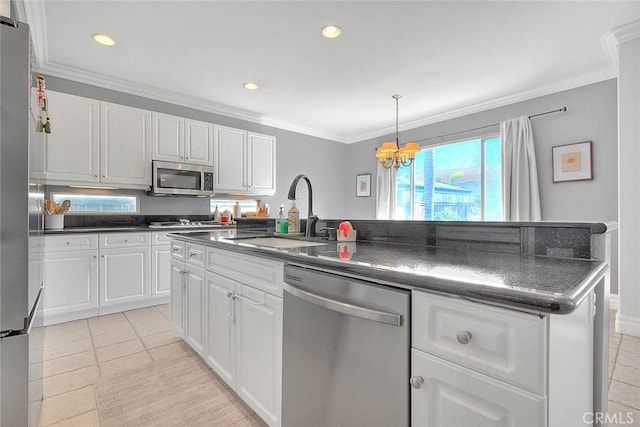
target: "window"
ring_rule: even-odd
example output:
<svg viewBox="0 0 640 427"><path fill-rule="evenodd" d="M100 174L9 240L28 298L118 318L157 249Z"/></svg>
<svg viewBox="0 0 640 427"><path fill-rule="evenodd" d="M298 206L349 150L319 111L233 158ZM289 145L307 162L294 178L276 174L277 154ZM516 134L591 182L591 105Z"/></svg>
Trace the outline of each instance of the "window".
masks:
<svg viewBox="0 0 640 427"><path fill-rule="evenodd" d="M237 200L219 199L211 199L210 206L210 210L212 213L217 205L219 212L223 212L226 208L231 212L233 212L233 208L236 202L239 202L241 208L241 212L256 212L258 205L258 201L254 199Z"/></svg>
<svg viewBox="0 0 640 427"><path fill-rule="evenodd" d="M68 199L71 203L71 207L68 213L97 214L124 214L139 213L139 208L138 197L134 196L114 195L94 195L74 193L75 194L52 193L52 198L57 204Z"/></svg>
<svg viewBox="0 0 640 427"><path fill-rule="evenodd" d="M411 168L399 168L397 176L396 219L405 219L449 221L498 221L503 219L502 209L501 144L500 136L493 136L473 139L422 149L417 155Z"/></svg>

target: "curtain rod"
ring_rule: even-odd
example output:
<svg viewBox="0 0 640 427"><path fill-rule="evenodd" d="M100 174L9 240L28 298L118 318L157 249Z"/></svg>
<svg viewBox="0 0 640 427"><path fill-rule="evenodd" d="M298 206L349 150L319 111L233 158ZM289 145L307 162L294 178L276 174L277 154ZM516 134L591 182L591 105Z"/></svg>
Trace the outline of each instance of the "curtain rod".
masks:
<svg viewBox="0 0 640 427"><path fill-rule="evenodd" d="M431 140L436 139L443 139L443 138L456 135L473 131L480 130L491 127L497 126L501 123L496 123L469 129L455 132L443 135L417 140L414 142L422 142ZM568 107L564 106L558 109L544 112L528 116L529 119L549 114L560 112L566 112Z"/></svg>

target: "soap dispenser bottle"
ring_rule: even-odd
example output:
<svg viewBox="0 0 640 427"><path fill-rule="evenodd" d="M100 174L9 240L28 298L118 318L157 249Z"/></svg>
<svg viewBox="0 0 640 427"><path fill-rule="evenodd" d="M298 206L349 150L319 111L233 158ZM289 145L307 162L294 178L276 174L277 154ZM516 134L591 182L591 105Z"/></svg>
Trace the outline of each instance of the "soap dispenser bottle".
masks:
<svg viewBox="0 0 640 427"><path fill-rule="evenodd" d="M288 212L288 233L298 233L300 228L299 227L299 211L296 206L295 200L294 200L291 207Z"/></svg>
<svg viewBox="0 0 640 427"><path fill-rule="evenodd" d="M216 205L213 214L213 218L214 222L220 222L220 212L218 208L218 205Z"/></svg>

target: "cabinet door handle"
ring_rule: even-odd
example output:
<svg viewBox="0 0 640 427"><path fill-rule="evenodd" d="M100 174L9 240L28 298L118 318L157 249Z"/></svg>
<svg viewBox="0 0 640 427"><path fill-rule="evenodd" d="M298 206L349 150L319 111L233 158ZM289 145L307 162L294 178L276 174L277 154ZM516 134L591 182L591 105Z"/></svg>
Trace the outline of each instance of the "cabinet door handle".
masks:
<svg viewBox="0 0 640 427"><path fill-rule="evenodd" d="M413 388L418 389L423 385L424 381L423 377L419 376L412 376L410 379L410 384Z"/></svg>
<svg viewBox="0 0 640 427"><path fill-rule="evenodd" d="M194 252L190 252L189 256L190 258L194 258L197 254Z"/></svg>
<svg viewBox="0 0 640 427"><path fill-rule="evenodd" d="M235 300L238 299L246 302L251 305L256 306L261 306L266 304L266 302L258 302L250 299L241 295L236 294L234 293L232 298Z"/></svg>
<svg viewBox="0 0 640 427"><path fill-rule="evenodd" d="M233 309L234 293L233 291L229 291L227 292L228 304L228 310L230 318L233 318L234 316Z"/></svg>
<svg viewBox="0 0 640 427"><path fill-rule="evenodd" d="M457 341L461 344L468 344L472 338L472 336L471 332L467 331L461 331L456 334Z"/></svg>

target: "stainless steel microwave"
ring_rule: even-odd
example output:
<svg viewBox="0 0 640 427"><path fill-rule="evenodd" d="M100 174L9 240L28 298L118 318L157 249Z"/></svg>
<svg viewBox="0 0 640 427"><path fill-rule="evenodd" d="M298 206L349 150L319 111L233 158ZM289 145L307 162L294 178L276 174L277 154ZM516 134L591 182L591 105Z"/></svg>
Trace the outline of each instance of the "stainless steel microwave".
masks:
<svg viewBox="0 0 640 427"><path fill-rule="evenodd" d="M149 195L156 196L190 196L205 197L214 195L214 168L209 166L159 161L152 161L152 178L153 182Z"/></svg>

